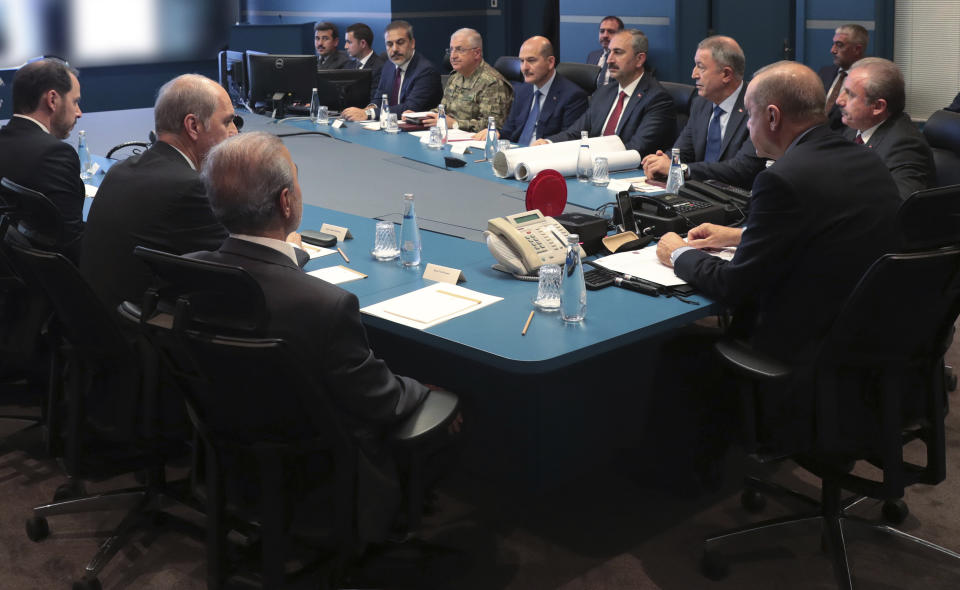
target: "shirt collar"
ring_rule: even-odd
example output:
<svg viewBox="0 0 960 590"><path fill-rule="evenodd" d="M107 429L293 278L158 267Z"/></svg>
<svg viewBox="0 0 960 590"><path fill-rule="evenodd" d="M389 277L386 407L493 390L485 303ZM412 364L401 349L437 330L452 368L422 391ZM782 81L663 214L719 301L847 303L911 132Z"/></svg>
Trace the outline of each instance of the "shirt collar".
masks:
<svg viewBox="0 0 960 590"><path fill-rule="evenodd" d="M187 162L192 169L196 171L197 170L196 166L192 160L183 152L175 146L171 144L167 144L178 152Z"/></svg>
<svg viewBox="0 0 960 590"><path fill-rule="evenodd" d="M621 86L619 91L625 92L628 99L632 98L637 86L645 73L644 71L643 73L626 87Z"/></svg>
<svg viewBox="0 0 960 590"><path fill-rule="evenodd" d="M20 114L14 114L11 116L18 118L22 118L31 121L37 125L45 132L49 134L50 132L48 128L44 124L33 118L26 115Z"/></svg>
<svg viewBox="0 0 960 590"><path fill-rule="evenodd" d="M299 266L294 246L290 243L272 238L242 234L231 233L230 237L262 245L278 251L288 257L295 265Z"/></svg>
<svg viewBox="0 0 960 590"><path fill-rule="evenodd" d="M728 114L732 113L743 86L743 80L736 89L736 90L720 103L719 106L723 109L724 113Z"/></svg>
<svg viewBox="0 0 960 590"><path fill-rule="evenodd" d="M818 124L809 128L798 135L791 143L784 152L784 155L792 149L808 134L815 129L822 126L822 124Z"/></svg>
<svg viewBox="0 0 960 590"><path fill-rule="evenodd" d="M549 91L556 76L556 71L554 71L550 78L544 83L542 87L536 87L535 85L535 90L539 90L543 96L549 95Z"/></svg>
<svg viewBox="0 0 960 590"><path fill-rule="evenodd" d="M876 131L885 121L881 121L881 122L877 124L866 130L859 132L864 144L867 144L872 136Z"/></svg>

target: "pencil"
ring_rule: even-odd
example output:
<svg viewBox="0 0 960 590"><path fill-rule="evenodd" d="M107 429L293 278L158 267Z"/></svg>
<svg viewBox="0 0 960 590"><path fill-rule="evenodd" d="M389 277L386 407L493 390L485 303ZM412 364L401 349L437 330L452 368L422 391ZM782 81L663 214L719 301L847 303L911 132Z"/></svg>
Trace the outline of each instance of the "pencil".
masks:
<svg viewBox="0 0 960 590"><path fill-rule="evenodd" d="M531 311L527 319L522 331L521 336L525 336L526 333L534 316L534 310L531 310Z"/></svg>
<svg viewBox="0 0 960 590"><path fill-rule="evenodd" d="M343 251L339 246L337 249L337 250L339 253L348 264L350 261L346 254Z"/></svg>

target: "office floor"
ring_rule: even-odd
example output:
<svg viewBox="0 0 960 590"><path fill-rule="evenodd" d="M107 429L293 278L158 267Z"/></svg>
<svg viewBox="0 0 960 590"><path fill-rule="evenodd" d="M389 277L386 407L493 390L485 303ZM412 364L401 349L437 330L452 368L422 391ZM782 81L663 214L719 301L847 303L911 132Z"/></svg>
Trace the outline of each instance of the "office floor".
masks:
<svg viewBox="0 0 960 590"><path fill-rule="evenodd" d="M427 518L422 537L445 550L430 552L431 560L416 562L422 577L417 588L477 590L593 590L764 589L777 586L779 590L835 588L830 565L822 555L817 530L806 530L790 536L777 535L742 548L733 558L729 577L718 583L701 578L697 568L702 538L712 532L788 512L788 508L772 500L760 516L748 515L739 505L740 479L748 467L735 450L729 454L723 489L713 493L684 493L684 486L659 491L649 480L620 460L552 494L530 501L520 501L474 474L458 473L442 487L439 512ZM34 431L16 433L13 425L0 420L0 587L8 590L68 588L119 514L107 513L51 519L52 537L34 544L24 535L24 521L33 506L48 500L63 479L55 462L34 456L39 443ZM910 588L949 589L960 587L960 563L879 534L848 528L848 545L857 588L878 589ZM132 588L192 590L206 587L203 543L172 531L137 540L135 544L123 550L101 577L106 589ZM911 511L903 530L960 551L960 454L955 452L948 456L948 479L939 486L911 489L906 498ZM954 452L960 445L960 394L954 393L946 443ZM797 469L784 466L777 470L774 477L814 492L816 483ZM860 514L879 519L879 505L870 502L859 507ZM960 345L955 341L947 360L960 368ZM409 578L409 569L390 570L390 562L376 571L397 571L396 579ZM91 489L110 488L117 482L104 482ZM313 587L308 579L301 587Z"/></svg>

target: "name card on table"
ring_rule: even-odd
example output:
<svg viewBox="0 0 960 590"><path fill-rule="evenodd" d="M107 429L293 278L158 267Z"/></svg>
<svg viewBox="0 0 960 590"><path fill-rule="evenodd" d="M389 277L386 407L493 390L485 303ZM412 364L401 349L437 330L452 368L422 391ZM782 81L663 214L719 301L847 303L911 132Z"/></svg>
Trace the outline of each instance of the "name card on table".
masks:
<svg viewBox="0 0 960 590"><path fill-rule="evenodd" d="M335 129L338 128L342 127L344 124L344 120L342 119L335 119L331 125L331 127Z"/></svg>
<svg viewBox="0 0 960 590"><path fill-rule="evenodd" d="M333 225L325 223L321 227L320 232L327 233L336 236L337 240L341 242L347 239L352 239L353 237L348 228Z"/></svg>
<svg viewBox="0 0 960 590"><path fill-rule="evenodd" d="M462 282L466 282L466 278L462 271L458 269L428 263L424 271L423 278L440 282L455 284Z"/></svg>

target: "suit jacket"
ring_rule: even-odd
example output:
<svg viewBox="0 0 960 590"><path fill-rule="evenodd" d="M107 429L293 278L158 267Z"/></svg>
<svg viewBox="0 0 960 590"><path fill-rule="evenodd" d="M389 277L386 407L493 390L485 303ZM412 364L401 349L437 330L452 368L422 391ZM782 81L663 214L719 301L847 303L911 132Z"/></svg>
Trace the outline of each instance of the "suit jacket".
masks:
<svg viewBox="0 0 960 590"><path fill-rule="evenodd" d="M635 149L641 154L647 154L670 147L676 128L676 113L674 104L669 95L649 72L646 72L639 81L630 100L621 114L616 133L623 141L627 150ZM566 141L578 139L582 130L588 131L590 138L602 135L604 123L619 94L619 84L611 83L599 88L592 96L589 107L574 123L561 132L547 137L551 142Z"/></svg>
<svg viewBox="0 0 960 590"><path fill-rule="evenodd" d="M818 72L823 82L826 94L829 94L831 86L839 71L839 66L833 65L829 65L822 68ZM839 130L843 128L842 115L839 107L835 103L827 114L830 129Z"/></svg>
<svg viewBox="0 0 960 590"><path fill-rule="evenodd" d="M936 175L932 152L925 138L912 122L908 114L904 112L897 116L889 118L881 124L871 136L865 147L870 148L881 158L892 175L901 198L905 199L918 190L926 189L934 182ZM845 126L842 131L842 135L853 142L856 138L857 130Z"/></svg>
<svg viewBox="0 0 960 590"><path fill-rule="evenodd" d="M956 112L960 112L960 93L954 98L952 104L945 108L945 110Z"/></svg>
<svg viewBox="0 0 960 590"><path fill-rule="evenodd" d="M897 249L895 216L900 200L890 175L879 159L823 126L813 128L783 156L756 178L741 243L729 263L699 250L688 250L677 257L674 272L709 296L735 308L738 323L751 340L756 348L794 365L810 360L829 326L862 274L880 255Z"/></svg>
<svg viewBox="0 0 960 590"><path fill-rule="evenodd" d="M318 54L317 68L320 70L353 69L351 65L353 60L349 55L338 50L326 58L326 62L322 64L320 62L320 57Z"/></svg>
<svg viewBox="0 0 960 590"><path fill-rule="evenodd" d="M407 110L419 112L429 110L436 107L441 101L443 94L439 73L433 64L417 51L409 63L403 80L398 99L398 103L389 107L389 111L398 115ZM379 117L380 98L384 94L391 95L397 70L396 65L388 61L382 68L380 82L371 102L378 108L375 116Z"/></svg>
<svg viewBox="0 0 960 590"><path fill-rule="evenodd" d="M584 63L593 65L597 65L604 51L600 48L589 53Z"/></svg>
<svg viewBox="0 0 960 590"><path fill-rule="evenodd" d="M362 68L360 66L360 61L352 58L350 66L345 69L358 69L371 71L370 98L369 104L378 104L375 95L378 88L382 70L384 65L388 62L387 58L373 51Z"/></svg>
<svg viewBox="0 0 960 590"><path fill-rule="evenodd" d="M397 503L395 471L391 450L385 442L387 428L410 414L423 400L429 391L427 387L412 379L395 375L371 350L360 316L357 297L348 291L307 274L284 254L266 246L230 237L216 251L191 253L188 257L243 267L262 288L270 318L267 336L283 338L311 364L307 366L320 390L315 394L327 396L347 431L352 433L368 463L361 462L359 475L360 496L367 499L361 512L361 528L366 538L374 538L383 534L393 519Z"/></svg>
<svg viewBox="0 0 960 590"><path fill-rule="evenodd" d="M718 162L704 162L709 124L715 104L699 96L695 97L691 106L689 119L673 147L680 149L681 162L688 164L690 178L697 180L714 179L745 188L751 187L755 178L765 167L765 160L758 157L749 135L747 124L748 118L743 99L747 86L745 81L728 120L721 146L721 152Z"/></svg>
<svg viewBox="0 0 960 590"><path fill-rule="evenodd" d="M103 180L89 212L81 259L80 270L98 295L112 311L124 300L138 302L151 282L153 274L131 252L138 245L182 255L200 249L213 250L220 246L227 234L225 228L215 219L199 175L176 149L163 142L158 142L146 151L112 166Z"/></svg>
<svg viewBox="0 0 960 590"><path fill-rule="evenodd" d="M570 126L583 114L588 104L587 95L580 87L556 73L549 92L543 102L537 122L536 137L545 137L556 134ZM534 84L522 84L517 87L510 113L501 130L501 137L514 142L518 141L531 111L533 100Z"/></svg>
<svg viewBox="0 0 960 590"><path fill-rule="evenodd" d="M0 131L0 178L7 178L16 183L43 193L60 210L64 221L63 252L75 262L79 261L81 236L84 229L83 210L85 195L83 183L80 177L80 164L78 154L72 146L48 133L32 121L14 116Z"/></svg>

